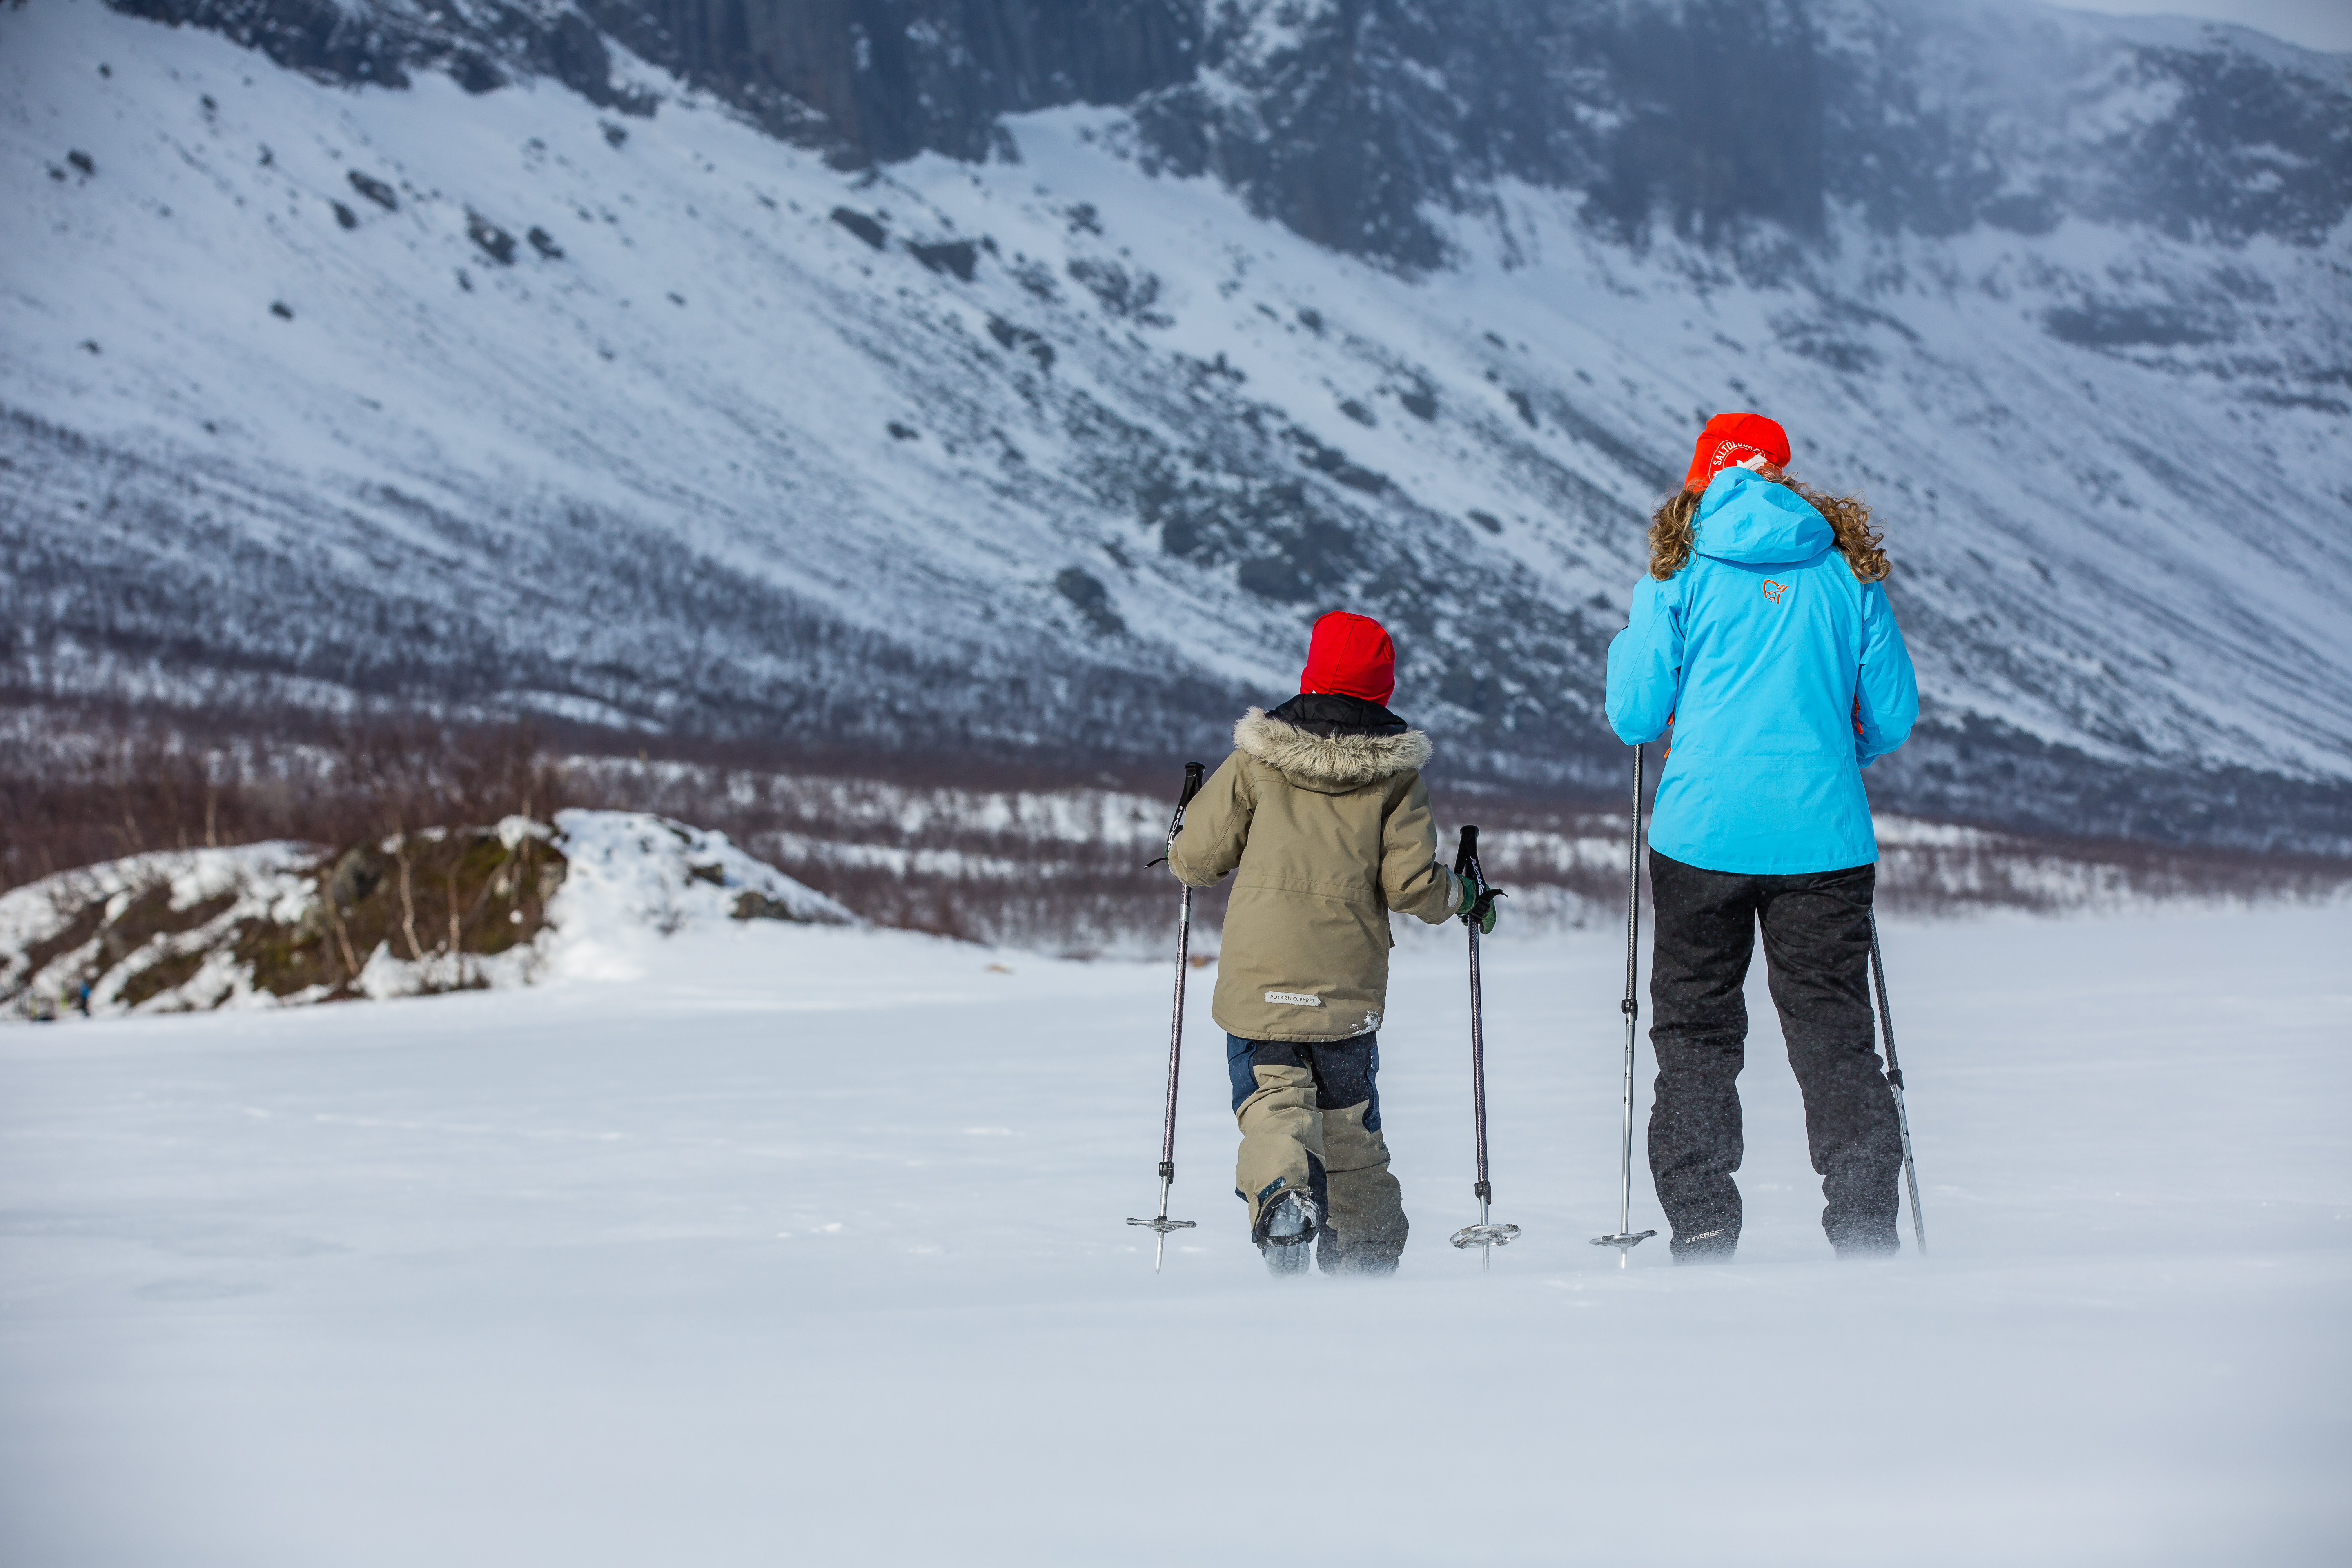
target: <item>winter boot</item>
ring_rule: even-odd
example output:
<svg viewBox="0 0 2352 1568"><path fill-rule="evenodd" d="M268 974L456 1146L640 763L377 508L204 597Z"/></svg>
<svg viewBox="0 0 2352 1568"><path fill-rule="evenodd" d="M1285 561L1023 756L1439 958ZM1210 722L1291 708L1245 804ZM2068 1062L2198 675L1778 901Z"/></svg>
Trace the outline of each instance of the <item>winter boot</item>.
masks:
<svg viewBox="0 0 2352 1568"><path fill-rule="evenodd" d="M1892 1258L1902 1250L1895 1227L1892 1221L1874 1223L1867 1222L1824 1228L1840 1259L1863 1259Z"/></svg>
<svg viewBox="0 0 2352 1568"><path fill-rule="evenodd" d="M1307 1270L1313 1254L1312 1245L1319 1227L1316 1205L1308 1195L1294 1192L1281 1194L1262 1210L1256 1238L1270 1272L1277 1276L1301 1274Z"/></svg>
<svg viewBox="0 0 2352 1568"><path fill-rule="evenodd" d="M1733 1261L1738 1239L1738 1230L1733 1226L1719 1224L1689 1236L1676 1230L1670 1240L1670 1253L1675 1264L1706 1264L1727 1263Z"/></svg>

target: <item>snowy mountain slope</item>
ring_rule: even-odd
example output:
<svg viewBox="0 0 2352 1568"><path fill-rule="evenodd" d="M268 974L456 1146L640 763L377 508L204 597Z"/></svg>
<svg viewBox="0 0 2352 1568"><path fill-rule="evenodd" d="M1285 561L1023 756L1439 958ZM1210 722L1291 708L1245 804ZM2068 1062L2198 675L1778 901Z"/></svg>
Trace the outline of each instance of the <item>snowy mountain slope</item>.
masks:
<svg viewBox="0 0 2352 1568"><path fill-rule="evenodd" d="M585 88L509 66L482 92L445 49L393 88L327 84L195 28L167 29L78 0L40 0L0 17L0 192L19 237L2 261L12 693L21 700L409 701L802 745L950 746L1157 757L1209 749L1237 702L1287 689L1311 614L1343 602L1391 619L1403 645L1402 708L1444 736L1455 768L1613 784L1619 752L1598 728L1600 659L1642 559L1641 525L1706 411L1752 404L1790 426L1805 476L1879 503L1931 721L1874 786L1886 803L2008 821L2324 847L2352 837L2352 489L2342 456L2352 370L2340 60L2177 28L2158 43L2288 83L2317 152L2275 143L2273 198L2158 222L2081 160L2072 185L2051 124L1937 58L1914 68L1908 137L1997 146L1930 224L1824 180L1817 231L1756 211L1629 234L1541 167L1464 158L1454 184L1412 198L1445 265L1421 270L1317 244L1234 165L1187 177L1169 158L1171 104L1042 110L1004 121L984 164L937 156L845 172L837 142L804 148L620 49ZM1260 10L1254 82L1230 51L1202 89L1259 116L1313 39ZM2193 99L2160 80L2075 98L2069 112L2148 139ZM1848 60L1905 13L1826 12L1821 58ZM2094 56L2142 29L2040 15ZM2016 12L1906 43L1963 52ZM2254 191L2245 148L2220 185ZM1824 162L1860 155L1833 121Z"/></svg>

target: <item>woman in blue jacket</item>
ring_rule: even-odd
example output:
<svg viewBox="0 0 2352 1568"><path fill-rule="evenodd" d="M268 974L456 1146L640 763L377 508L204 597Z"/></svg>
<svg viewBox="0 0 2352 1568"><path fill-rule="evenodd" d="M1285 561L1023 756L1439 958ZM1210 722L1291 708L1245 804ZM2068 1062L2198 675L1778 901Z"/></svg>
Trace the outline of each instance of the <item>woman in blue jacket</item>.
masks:
<svg viewBox="0 0 2352 1568"><path fill-rule="evenodd" d="M1866 973L1876 850L1860 770L1906 740L1918 709L1914 671L1882 586L1890 566L1860 500L1822 496L1785 477L1790 448L1781 426L1755 414L1727 414L1707 422L1683 490L1658 508L1650 531L1651 565L1608 657L1607 709L1613 730L1628 744L1669 739L1654 805L1650 863L1656 910L1651 1036L1659 1068L1648 1137L1650 1163L1677 1262L1729 1260L1741 1231L1742 1118L1737 1089L1748 1025L1743 986L1760 922L1772 995L1802 1093L1812 1165L1823 1178L1823 1227L1841 1256L1894 1251L1900 1151L1894 1104L1876 1052Z"/></svg>

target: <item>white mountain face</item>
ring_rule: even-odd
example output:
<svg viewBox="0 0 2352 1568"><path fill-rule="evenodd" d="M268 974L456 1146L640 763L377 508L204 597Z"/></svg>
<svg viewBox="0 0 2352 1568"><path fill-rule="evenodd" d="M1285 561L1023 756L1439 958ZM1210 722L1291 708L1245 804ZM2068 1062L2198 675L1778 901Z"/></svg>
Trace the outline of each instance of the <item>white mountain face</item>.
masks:
<svg viewBox="0 0 2352 1568"><path fill-rule="evenodd" d="M1212 752L1238 705L1289 692L1313 615L1343 605L1383 617L1402 649L1398 710L1440 736L1442 766L1478 777L1612 789L1623 755L1599 719L1602 657L1647 554L1642 531L1707 413L1752 406L1792 431L1801 477L1876 504L1928 716L1913 745L1871 773L1882 805L2021 825L2340 851L2352 831L2352 66L2236 30L2001 6L1916 14L1896 5L1768 5L1734 48L1706 5L1112 5L1092 32L995 5L738 7L784 44L729 51L654 3L533 13L190 4L177 27L78 0L0 12L0 290L10 702L394 704L776 744L1160 760Z"/></svg>

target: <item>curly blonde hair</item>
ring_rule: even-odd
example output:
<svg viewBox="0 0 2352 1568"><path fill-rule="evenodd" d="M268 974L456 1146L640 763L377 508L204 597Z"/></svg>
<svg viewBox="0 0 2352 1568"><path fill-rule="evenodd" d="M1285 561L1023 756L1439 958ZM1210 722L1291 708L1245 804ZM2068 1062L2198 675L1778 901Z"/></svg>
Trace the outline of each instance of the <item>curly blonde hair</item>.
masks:
<svg viewBox="0 0 2352 1568"><path fill-rule="evenodd" d="M1884 534L1871 528L1869 506L1858 496L1831 496L1785 476L1777 480L1813 506L1832 527L1835 544L1857 579L1866 583L1885 580L1891 572L1891 563L1880 544ZM1648 534L1651 550L1650 576L1662 581L1670 579L1686 564L1694 548L1696 513L1702 492L1683 489L1668 499L1654 511Z"/></svg>

